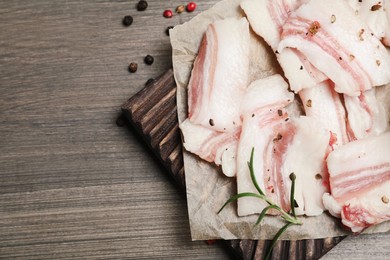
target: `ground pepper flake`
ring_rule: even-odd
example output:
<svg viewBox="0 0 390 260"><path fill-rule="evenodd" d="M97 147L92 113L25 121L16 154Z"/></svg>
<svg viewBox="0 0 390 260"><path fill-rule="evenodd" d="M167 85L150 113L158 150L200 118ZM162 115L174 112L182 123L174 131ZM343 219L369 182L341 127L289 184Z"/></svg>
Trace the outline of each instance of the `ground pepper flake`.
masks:
<svg viewBox="0 0 390 260"><path fill-rule="evenodd" d="M383 203L388 204L389 202L389 198L388 197L384 195L384 197L383 195L381 199Z"/></svg>
<svg viewBox="0 0 390 260"><path fill-rule="evenodd" d="M280 110L277 110L278 115L281 116L283 115L283 111L279 109Z"/></svg>
<svg viewBox="0 0 390 260"><path fill-rule="evenodd" d="M380 4L376 4L371 7L371 11L375 11L379 10L382 6Z"/></svg>
<svg viewBox="0 0 390 260"><path fill-rule="evenodd" d="M365 31L363 28L359 31L359 39L360 41L364 41L363 35Z"/></svg>
<svg viewBox="0 0 390 260"><path fill-rule="evenodd" d="M308 107L312 107L312 101L310 98L308 101L307 99L306 106Z"/></svg>
<svg viewBox="0 0 390 260"><path fill-rule="evenodd" d="M322 179L322 175L318 173L315 175L315 179L320 180Z"/></svg>
<svg viewBox="0 0 390 260"><path fill-rule="evenodd" d="M311 35L309 36L314 36L319 30L321 27L320 23L318 21L314 21L310 26L308 33Z"/></svg>
<svg viewBox="0 0 390 260"><path fill-rule="evenodd" d="M355 56L352 54L349 55L351 61L355 59Z"/></svg>
<svg viewBox="0 0 390 260"><path fill-rule="evenodd" d="M211 120L210 118L209 123L211 126L214 126L214 122L212 118Z"/></svg>
<svg viewBox="0 0 390 260"><path fill-rule="evenodd" d="M381 61L380 60L376 60L376 63L379 67L381 65Z"/></svg>
<svg viewBox="0 0 390 260"><path fill-rule="evenodd" d="M282 139L283 136L279 133L278 134L273 140L274 143Z"/></svg>

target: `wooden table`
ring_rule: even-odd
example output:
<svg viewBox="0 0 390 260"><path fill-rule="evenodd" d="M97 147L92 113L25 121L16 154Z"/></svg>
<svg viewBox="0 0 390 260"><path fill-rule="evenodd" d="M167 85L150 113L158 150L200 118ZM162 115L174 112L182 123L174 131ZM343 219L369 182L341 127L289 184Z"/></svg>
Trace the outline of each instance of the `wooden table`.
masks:
<svg viewBox="0 0 390 260"><path fill-rule="evenodd" d="M139 12L135 8L137 1L72 1L26 1L0 1L0 258L16 257L34 259L83 258L122 258L145 259L156 258L179 259L230 259L228 253L218 244L209 246L202 242L191 242L185 199L159 164L147 151L135 133L126 127L119 128L115 123L120 111L120 105L142 88L147 79L158 76L171 66L169 38L165 34L166 27L181 23L213 5L217 1L199 1L197 10L192 14L184 13L171 19L162 18L162 11L168 8L174 9L181 1L150 1L147 11ZM382 259L390 254L389 234L348 238L331 251L325 258L331 259L360 258ZM132 15L134 19L133 25L127 28L120 24L124 15ZM144 65L143 58L148 54L155 56L155 63L151 66ZM133 74L128 73L127 66L130 62L138 62L138 71Z"/></svg>

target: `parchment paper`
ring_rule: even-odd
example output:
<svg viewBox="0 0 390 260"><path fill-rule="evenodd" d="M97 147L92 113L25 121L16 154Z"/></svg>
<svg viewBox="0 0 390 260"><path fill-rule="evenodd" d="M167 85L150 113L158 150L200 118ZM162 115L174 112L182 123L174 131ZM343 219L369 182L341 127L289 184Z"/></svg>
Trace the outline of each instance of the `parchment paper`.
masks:
<svg viewBox="0 0 390 260"><path fill-rule="evenodd" d="M261 226L253 227L257 219L257 215L238 217L235 202L225 208L220 214L216 214L225 201L237 193L236 186L236 178L226 178L218 168L185 151L184 152L184 160L188 209L192 239L196 240L219 239L271 239L284 224L278 217L266 217ZM179 122L184 121L187 116L187 86L195 58L204 32L209 24L216 20L232 17L241 18L244 14L239 6L240 0L225 0L218 3L213 7L197 16L187 23L177 26L169 32L173 51L173 61L174 75L177 85L177 101ZM288 240L295 240L331 237L349 234L342 227L340 220L332 217L327 213L317 217L301 217L304 225L290 227L281 239ZM262 78L280 72L280 68L270 48L258 37L252 31L251 46L251 80ZM364 233L386 232L390 230L390 222L386 222L366 230ZM386 99L386 104L390 103L390 89L388 85L386 91L381 91L381 100Z"/></svg>

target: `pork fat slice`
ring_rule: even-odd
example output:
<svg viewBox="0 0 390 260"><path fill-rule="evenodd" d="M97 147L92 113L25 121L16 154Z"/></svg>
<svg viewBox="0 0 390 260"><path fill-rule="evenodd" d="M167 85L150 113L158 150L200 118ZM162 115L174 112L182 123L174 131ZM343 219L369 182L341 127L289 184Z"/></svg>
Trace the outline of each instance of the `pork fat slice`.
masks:
<svg viewBox="0 0 390 260"><path fill-rule="evenodd" d="M236 154L238 141L241 131L241 127L238 127L234 130L228 133L215 131L196 124L191 123L189 119L186 119L180 126L184 139L183 144L186 150L197 155L201 158L209 162L212 162L219 166L220 164L222 167L222 171L226 176L231 177L236 175Z"/></svg>
<svg viewBox="0 0 390 260"><path fill-rule="evenodd" d="M324 129L318 130L320 123L313 119L305 117L289 120L284 108L293 98L292 93L287 91L287 83L278 75L252 83L243 101L243 125L237 153L237 178L238 192L256 192L251 179L247 163L250 157L252 148L254 148L254 167L256 179L262 189L272 200L286 211L290 210L290 204L289 197L291 185L290 175L293 171L297 177L295 196L298 205L297 214L316 215L321 214L323 210L322 201L322 196L327 187L323 185L322 179L327 177L324 168L324 161L329 145L329 132ZM238 214L242 216L261 212L263 208L267 206L263 201L252 198L240 198L238 202ZM258 100L257 105L246 105L253 104L254 99Z"/></svg>
<svg viewBox="0 0 390 260"><path fill-rule="evenodd" d="M330 177L330 188L331 194L325 194L323 198L325 207L335 216L341 216L342 222L354 232L360 232L368 227L385 221L390 220L390 131L381 135L368 138L352 142L338 148L329 155L327 161Z"/></svg>
<svg viewBox="0 0 390 260"><path fill-rule="evenodd" d="M288 19L284 25L280 43L277 50L280 52L286 48L297 48L316 68L322 72L336 84L336 91L340 93L344 93L351 96L359 96L362 91L368 90L375 86L382 85L390 82L390 55L384 46L375 36L371 35L371 30L361 21L356 16L354 12L345 1L333 0L312 0L297 9Z"/></svg>
<svg viewBox="0 0 390 260"><path fill-rule="evenodd" d="M378 101L375 93L377 89L372 89L362 93L359 97L352 97L344 95L345 106L348 114L348 131L349 139L352 140L361 139L370 136L374 136L383 133L387 130L388 126L388 116L386 111L382 104Z"/></svg>
<svg viewBox="0 0 390 260"><path fill-rule="evenodd" d="M240 19L228 18L230 19L220 20L210 24L205 33L200 46L199 52L195 61L188 87L188 100L189 118L191 122L215 130L229 132L241 124L239 109L242 98L249 83L249 25L245 18Z"/></svg>
<svg viewBox="0 0 390 260"><path fill-rule="evenodd" d="M332 135L331 142L331 146L335 145L336 146L342 145L348 142L348 139L346 127L346 113L339 94L335 92L333 83L329 81L325 81L312 88L304 89L299 92L299 95L302 101L306 115L314 118L321 122L330 133Z"/></svg>
<svg viewBox="0 0 390 260"><path fill-rule="evenodd" d="M250 24L255 33L263 38L271 47L276 53L277 58L284 71L284 73L290 84L290 88L295 92L297 92L304 88L309 88L326 79L326 77L308 62L306 58L298 51L293 49L284 49L279 52L276 51L279 44L283 26L291 13L303 3L308 1L274 0L245 0L240 4L246 14Z"/></svg>

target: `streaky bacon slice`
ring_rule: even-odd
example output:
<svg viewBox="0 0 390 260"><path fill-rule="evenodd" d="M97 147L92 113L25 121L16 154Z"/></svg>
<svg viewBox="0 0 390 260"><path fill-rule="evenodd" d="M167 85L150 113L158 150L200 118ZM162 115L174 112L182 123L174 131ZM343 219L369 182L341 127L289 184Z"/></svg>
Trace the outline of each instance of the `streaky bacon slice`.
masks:
<svg viewBox="0 0 390 260"><path fill-rule="evenodd" d="M384 46L375 36L371 35L371 31L364 23L357 19L353 11L345 1L333 0L324 1L320 0L313 0L299 7L288 19L284 25L280 43L277 50L280 52L286 48L295 48L305 55L311 64L313 65L335 83L337 92L346 94L352 96L359 96L362 91L368 90L375 86L383 85L390 82L390 55Z"/></svg>
<svg viewBox="0 0 390 260"><path fill-rule="evenodd" d="M242 131L239 142L237 154L237 185L238 193L243 192L257 192L251 180L247 162L249 159L253 147L255 151L254 166L256 178L263 191L269 190L265 185L263 171L265 167L264 160L266 147L273 138L277 129L284 123L288 116L284 108L293 101L294 97L293 93L289 92L287 84L280 75L275 75L267 78L255 81L249 86L241 107L241 112L243 120ZM238 204L238 215L243 216L258 213L267 205L263 201L248 197L239 199Z"/></svg>
<svg viewBox="0 0 390 260"><path fill-rule="evenodd" d="M283 26L291 13L301 5L308 1L286 0L245 0L240 4L246 14L250 24L255 33L264 39L276 53L277 58L283 70L286 77L289 81L290 87L296 93L302 89L311 87L326 79L324 75L309 63L303 55L296 49L285 49L279 52L276 51L279 44Z"/></svg>
<svg viewBox="0 0 390 260"><path fill-rule="evenodd" d="M199 125L194 124L188 119L187 119L179 125L183 135L183 145L186 150L197 155L201 158L209 162L212 162L219 166L220 164L222 167L222 171L226 176L231 177L236 175L236 157L238 141L241 131L241 127L238 127L230 132L220 132L209 129Z"/></svg>
<svg viewBox="0 0 390 260"><path fill-rule="evenodd" d="M323 198L325 207L335 216L341 216L342 222L354 232L360 232L369 226L377 224L390 219L390 131L380 135L370 137L352 142L338 148L331 152L327 159L327 165L329 170L330 194L325 194Z"/></svg>
<svg viewBox="0 0 390 260"><path fill-rule="evenodd" d="M188 116L192 123L200 125L218 131L230 132L241 124L239 110L242 98L249 83L249 25L245 18L240 19L230 18L229 19L219 20L209 25L202 40L194 65L188 87L188 108L189 112Z"/></svg>
<svg viewBox="0 0 390 260"><path fill-rule="evenodd" d="M361 95L357 97L351 97L344 94L344 101L348 116L348 134L350 141L363 138L374 135L378 135L385 132L388 127L389 119L386 111L383 105L377 100L376 93L376 89L372 89L361 93Z"/></svg>
<svg viewBox="0 0 390 260"><path fill-rule="evenodd" d="M322 198L323 194L328 191L328 173L326 168L325 159L329 152L330 148L329 141L330 137L329 132L322 124L321 122L311 117L302 116L299 118L293 119L286 124L286 130L281 142L286 137L287 141L284 141L288 144L282 156L282 165L280 169L284 177L284 181L286 188L286 193L290 195L291 181L288 177L293 172L296 176L296 180L295 199L297 203L296 213L300 215L315 216L320 215L324 209ZM277 141L276 146L280 145ZM276 148L276 153L279 151Z"/></svg>
<svg viewBox="0 0 390 260"><path fill-rule="evenodd" d="M254 169L256 178L260 186L267 196L288 212L291 207L289 198L291 183L289 176L293 171L297 177L295 198L298 205L296 209L298 214L317 215L323 213L322 196L327 189L328 184L323 182L327 179L327 174L324 161L329 149L329 131L325 130L318 121L308 117L292 118L286 112L286 106L293 101L293 94L287 91L288 86L279 75L252 83L243 101L242 109L243 122L242 131L239 142L237 156L237 178L238 192L257 192L252 182L247 162L254 147ZM242 216L261 212L267 204L253 198L240 198L238 202L238 214ZM278 212L271 211L271 215Z"/></svg>
<svg viewBox="0 0 390 260"><path fill-rule="evenodd" d="M298 93L301 99L307 116L315 118L322 123L332 136L332 141L331 145L337 146L345 144L349 141L347 136L346 119L346 113L339 94L334 91L334 84L329 80L323 82L312 88L303 89Z"/></svg>

